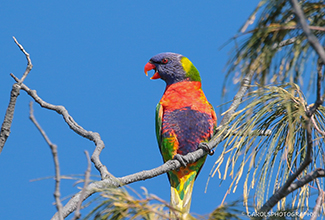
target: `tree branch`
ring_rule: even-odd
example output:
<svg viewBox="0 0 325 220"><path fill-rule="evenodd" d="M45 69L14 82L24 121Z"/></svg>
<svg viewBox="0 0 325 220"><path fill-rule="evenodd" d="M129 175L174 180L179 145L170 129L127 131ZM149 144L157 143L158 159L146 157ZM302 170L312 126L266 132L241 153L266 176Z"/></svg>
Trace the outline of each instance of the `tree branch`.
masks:
<svg viewBox="0 0 325 220"><path fill-rule="evenodd" d="M104 143L101 139L100 135L96 132L88 131L83 128L75 122L73 118L69 115L68 111L66 110L64 106L53 105L46 102L40 98L37 94L35 90L32 90L22 83L21 85L21 89L27 92L41 107L56 111L58 114L62 115L65 121L69 126L72 130L81 136L86 138L94 142L96 146L96 147L92 155L91 159L95 166L98 171L100 172L102 179L109 178L110 178L111 174L110 175L106 167L101 162L99 158L100 153L104 148L105 147ZM14 81L18 81L18 78L12 74L10 75L16 80Z"/></svg>
<svg viewBox="0 0 325 220"><path fill-rule="evenodd" d="M307 24L305 16L297 0L290 0L290 4L292 5L293 9L298 21L300 24L310 44L314 49L322 61L324 64L325 62L325 53L324 49L321 45L318 40L315 36L311 31L309 25Z"/></svg>
<svg viewBox="0 0 325 220"><path fill-rule="evenodd" d="M74 195L64 207L63 213L64 217L65 217L72 213L76 209L78 201L81 199L85 200L90 196L101 189L109 187L118 187L129 184L135 182L152 178L165 173L169 171L177 169L181 167L180 161L174 159L168 161L162 165L156 168L149 170L143 171L119 178L115 178L111 176L112 178L92 183L87 186L83 197L80 192ZM252 72L243 79L242 84L234 98L232 104L227 112L224 116L220 124L222 126L228 123L232 115L236 110L241 102L242 99L246 93L250 84L251 79L254 73ZM184 157L190 164L194 162L207 154L203 149L199 148L199 149L184 156ZM210 149L215 148L224 138L225 134L217 134L207 143ZM52 218L52 220L57 219L57 212ZM24 87L21 88L26 91Z"/></svg>
<svg viewBox="0 0 325 220"><path fill-rule="evenodd" d="M59 220L63 220L62 209L63 207L60 198L61 194L60 193L60 179L61 181L60 174L60 170L58 157L57 150L57 146L50 141L50 140L43 129L41 127L34 116L33 105L32 100L30 103L30 115L29 117L30 119L34 124L40 132L43 137L47 143L50 147L52 154L54 162L55 172L55 189L54 196L56 203L56 208L57 206Z"/></svg>
<svg viewBox="0 0 325 220"><path fill-rule="evenodd" d="M19 81L18 84L20 85L25 79L31 70L33 66L31 61L29 53L26 52L22 45L18 43L17 39L14 36L13 38L14 40L17 45L24 54L26 56L27 62L27 66L25 71L22 77Z"/></svg>
<svg viewBox="0 0 325 220"><path fill-rule="evenodd" d="M311 220L316 220L319 215L322 205L324 196L324 191L322 190L320 185L318 179L316 179L317 189L318 187L319 194L316 200L316 204L313 210L312 215L310 219Z"/></svg>
<svg viewBox="0 0 325 220"><path fill-rule="evenodd" d="M88 151L85 151L85 153L87 160L88 164L86 172L85 171L84 185L80 193L80 198L77 205L77 210L76 208L75 214L73 220L79 219L81 216L80 211L83 200L84 199L80 199L86 197L85 196L86 189L89 183L90 179L91 166L91 162L90 160Z"/></svg>
<svg viewBox="0 0 325 220"><path fill-rule="evenodd" d="M25 71L21 79L18 79L17 83L15 83L12 87L9 104L7 108L4 120L1 127L0 134L0 155L2 151L6 141L10 134L10 130L14 114L15 106L21 87L20 87L22 83L27 76L28 74L31 70L33 66L31 62L30 56L25 50L21 44L20 45L14 36L13 38L14 40L17 45L24 54L26 56L27 62L27 66Z"/></svg>
<svg viewBox="0 0 325 220"><path fill-rule="evenodd" d="M268 202L264 204L264 206L260 209L258 211L261 215L258 215L261 216L266 216L261 214L266 213L265 214L269 212L272 207L279 201L294 191L302 187L312 181L316 179L321 177L325 177L325 170L320 168L317 168L317 169L307 174L303 177L297 181L293 182L286 188L284 186L279 189L268 201ZM256 217L253 219L262 219L262 217Z"/></svg>
<svg viewBox="0 0 325 220"><path fill-rule="evenodd" d="M316 100L314 104L309 108L307 110L306 114L308 117L312 117L315 113L319 106L323 104L323 99L321 93L321 81L323 76L322 75L322 70L323 64L320 59L318 59L317 74L317 79L316 84L317 82L316 89Z"/></svg>

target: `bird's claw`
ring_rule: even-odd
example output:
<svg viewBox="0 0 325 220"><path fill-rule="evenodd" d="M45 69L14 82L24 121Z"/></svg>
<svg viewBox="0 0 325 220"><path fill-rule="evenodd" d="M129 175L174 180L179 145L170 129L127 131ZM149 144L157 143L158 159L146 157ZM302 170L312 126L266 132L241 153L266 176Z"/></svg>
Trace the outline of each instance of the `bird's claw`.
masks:
<svg viewBox="0 0 325 220"><path fill-rule="evenodd" d="M177 154L176 154L173 159L174 159L178 160L183 167L186 167L188 163L188 160L185 159L183 155Z"/></svg>
<svg viewBox="0 0 325 220"><path fill-rule="evenodd" d="M204 142L203 142L199 144L198 148L200 148L206 152L211 156L214 154L214 150L210 149L208 144Z"/></svg>

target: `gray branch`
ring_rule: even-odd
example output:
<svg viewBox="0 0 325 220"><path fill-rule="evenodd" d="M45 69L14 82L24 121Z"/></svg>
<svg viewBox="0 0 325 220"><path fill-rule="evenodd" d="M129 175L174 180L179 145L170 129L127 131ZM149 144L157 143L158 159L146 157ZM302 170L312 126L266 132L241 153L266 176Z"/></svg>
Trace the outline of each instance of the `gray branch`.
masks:
<svg viewBox="0 0 325 220"><path fill-rule="evenodd" d="M60 198L61 194L60 193L60 182L61 178L60 173L59 158L58 160L57 146L50 141L50 140L43 129L41 127L37 121L34 115L33 107L33 103L31 101L30 103L30 115L29 117L30 119L34 124L40 132L43 137L47 143L50 147L52 154L54 162L55 172L55 189L54 196L58 213L59 220L63 220L62 211L63 206L62 205Z"/></svg>
<svg viewBox="0 0 325 220"><path fill-rule="evenodd" d="M56 111L58 114L62 115L65 121L69 126L72 130L81 136L86 138L94 142L96 146L96 147L91 157L91 159L95 166L98 171L100 172L102 179L109 178L110 178L110 175L106 167L101 162L99 158L100 153L104 148L105 147L104 143L101 139L99 134L96 132L88 131L83 128L75 122L64 106L54 105L48 103L41 99L37 94L35 90L32 90L22 83L21 85L21 89L27 92L41 107L52 110ZM20 80L17 77L12 74L11 75L16 81Z"/></svg>
<svg viewBox="0 0 325 220"><path fill-rule="evenodd" d="M30 56L25 50L21 44L20 45L14 36L13 38L14 40L17 45L24 54L27 60L27 66L22 78L17 80L17 84L16 82L12 87L9 104L7 108L4 120L1 127L0 134L0 155L2 151L8 137L9 137L10 133L11 126L14 114L15 106L18 97L20 92L21 86L21 85L31 70L33 66L31 62Z"/></svg>
<svg viewBox="0 0 325 220"><path fill-rule="evenodd" d="M302 178L292 183L286 188L284 190L278 190L271 198L274 196L278 197L277 198L273 198L277 201L281 201L280 200L296 190L300 188L314 180L321 177L325 177L325 170L320 168L317 169L309 173ZM257 212L260 213L261 215L259 216L264 216L266 215L262 215L264 212L264 214L268 214L266 213L269 212L270 209L261 209ZM262 219L262 217L261 217L257 217L253 219ZM282 189L284 187L280 188ZM280 192L281 191L281 193L277 193ZM269 202L271 200L270 198Z"/></svg>
<svg viewBox="0 0 325 220"><path fill-rule="evenodd" d="M74 218L71 220L76 220L80 218L81 217L81 213L80 212L83 200L84 199L80 199L85 197L85 195L90 179L91 166L91 162L90 160L88 151L85 151L85 153L87 160L88 164L86 172L85 171L84 185L80 193L80 197L78 202L77 204L77 208L75 212Z"/></svg>

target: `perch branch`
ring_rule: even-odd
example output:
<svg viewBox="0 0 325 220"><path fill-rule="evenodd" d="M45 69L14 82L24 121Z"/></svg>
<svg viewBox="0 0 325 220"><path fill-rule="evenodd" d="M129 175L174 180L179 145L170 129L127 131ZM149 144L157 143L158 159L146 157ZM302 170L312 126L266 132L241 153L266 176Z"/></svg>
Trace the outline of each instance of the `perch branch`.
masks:
<svg viewBox="0 0 325 220"><path fill-rule="evenodd" d="M54 162L55 172L55 188L54 197L56 202L56 206L58 211L59 220L63 220L64 219L62 215L62 209L63 207L60 198L61 194L60 193L60 179L61 181L60 175L59 158L58 160L57 146L50 141L50 140L43 129L41 127L37 121L34 115L33 106L33 102L31 101L29 105L30 107L30 113L29 117L31 121L32 121L39 131L47 143L50 147L52 154Z"/></svg>
<svg viewBox="0 0 325 220"><path fill-rule="evenodd" d="M78 201L81 199L85 200L90 196L101 189L109 187L118 187L129 184L135 182L144 180L158 176L167 172L173 170L180 168L181 166L180 162L174 159L168 161L162 165L154 169L148 170L143 171L119 178L115 178L105 179L101 181L95 182L88 185L86 190L84 196L81 196L81 192L79 192L72 197L64 207L63 213L64 217L65 217L72 213L76 209ZM238 92L235 96L232 104L227 112L224 116L220 124L222 126L228 123L230 119L232 114L236 111L250 84L252 76L255 73L251 72L243 80ZM190 163L194 162L207 154L201 147L197 151L191 152L183 157ZM224 138L225 134L219 135L217 134L207 143L210 149L215 148ZM52 218L52 220L57 220L57 212ZM23 89L26 91L24 85Z"/></svg>

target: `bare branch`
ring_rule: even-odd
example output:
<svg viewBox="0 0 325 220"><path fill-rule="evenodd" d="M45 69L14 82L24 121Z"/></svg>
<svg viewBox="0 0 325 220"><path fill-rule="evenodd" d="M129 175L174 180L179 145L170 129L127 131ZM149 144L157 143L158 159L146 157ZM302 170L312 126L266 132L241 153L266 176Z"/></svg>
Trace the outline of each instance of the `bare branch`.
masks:
<svg viewBox="0 0 325 220"><path fill-rule="evenodd" d="M1 127L0 134L0 155L2 151L6 141L10 134L10 130L13 118L15 107L16 102L21 88L20 87L21 84L27 76L33 67L31 61L30 56L25 50L22 46L21 43L20 45L14 36L13 38L15 42L23 53L25 54L27 61L27 67L21 79L18 79L17 83L15 83L12 87L10 99L9 104L7 108L4 120Z"/></svg>
<svg viewBox="0 0 325 220"><path fill-rule="evenodd" d="M24 83L23 82L31 70L33 66L31 61L29 53L27 53L21 44L20 45L14 36L13 38L14 40L17 45L20 49L25 55L27 60L27 66L25 71L22 77L19 81L18 84Z"/></svg>
<svg viewBox="0 0 325 220"><path fill-rule="evenodd" d="M73 118L69 115L68 111L66 110L64 106L59 106L50 104L42 100L37 94L35 90L33 90L29 89L26 85L22 83L21 85L21 89L27 92L41 107L56 111L58 113L62 115L65 121L73 131L74 131L78 134L94 142L96 146L96 147L92 155L91 159L98 171L100 172L102 179L109 178L110 178L111 174L110 175L106 167L101 162L99 158L100 153L105 146L103 141L102 141L100 136L98 133L86 130L76 123ZM18 78L12 74L10 75L18 82Z"/></svg>
<svg viewBox="0 0 325 220"><path fill-rule="evenodd" d="M86 197L85 196L86 189L90 181L91 163L89 156L89 155L88 151L85 151L85 153L88 163L87 169L85 173L84 185L81 191L80 195L80 199L79 199L73 220L79 219L81 216L80 211L83 200L82 198Z"/></svg>
<svg viewBox="0 0 325 220"><path fill-rule="evenodd" d="M324 49L321 45L318 40L312 32L308 24L307 24L305 16L297 0L290 0L290 2L293 8L298 21L307 37L307 39L318 55L321 59L324 64L325 62L325 53Z"/></svg>
<svg viewBox="0 0 325 220"><path fill-rule="evenodd" d="M29 117L30 119L35 125L40 132L43 137L47 143L50 147L52 154L54 162L55 168L55 190L54 195L56 203L56 208L57 206L59 220L63 220L64 219L62 215L62 209L63 207L60 198L61 197L60 190L60 170L58 157L57 150L57 146L50 141L50 140L43 129L41 127L34 116L33 106L33 102L31 101L29 105L30 107L30 113Z"/></svg>

